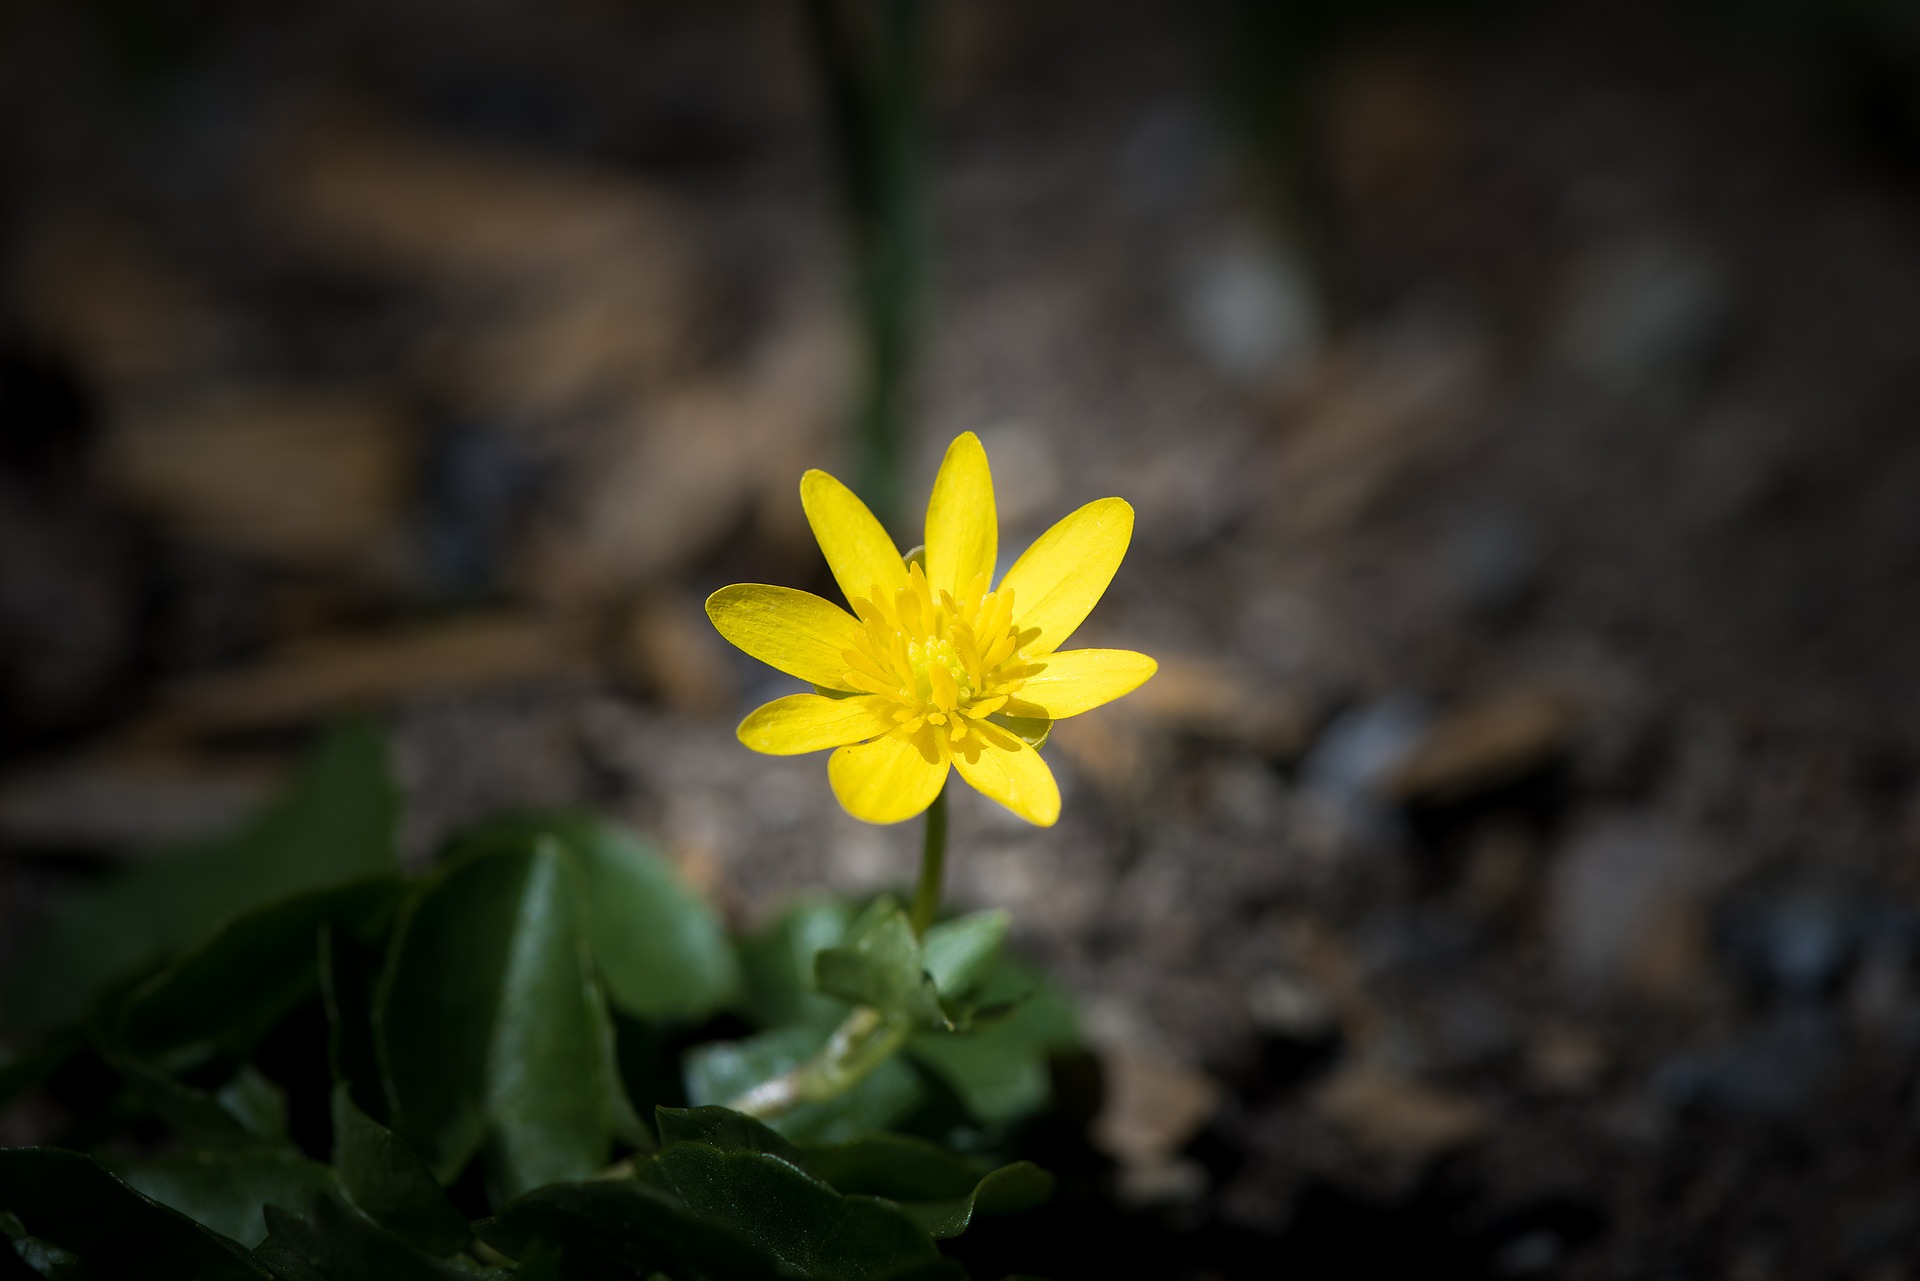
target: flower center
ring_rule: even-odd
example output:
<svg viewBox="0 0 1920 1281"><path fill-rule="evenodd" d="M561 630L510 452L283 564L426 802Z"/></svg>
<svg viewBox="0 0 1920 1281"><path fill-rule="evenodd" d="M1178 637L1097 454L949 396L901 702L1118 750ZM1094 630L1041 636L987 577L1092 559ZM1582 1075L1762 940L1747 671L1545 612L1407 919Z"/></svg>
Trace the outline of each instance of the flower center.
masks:
<svg viewBox="0 0 1920 1281"><path fill-rule="evenodd" d="M849 687L889 698L898 704L892 715L905 734L918 734L927 726L942 727L953 744L981 730L979 722L1003 708L1031 671L1019 654L1022 638L1012 626L1012 592L988 592L986 574L978 575L959 601L944 590L936 597L917 561L909 567L909 584L890 595L875 585L868 596L851 602L863 626L855 646L841 652L849 667L844 680Z"/></svg>

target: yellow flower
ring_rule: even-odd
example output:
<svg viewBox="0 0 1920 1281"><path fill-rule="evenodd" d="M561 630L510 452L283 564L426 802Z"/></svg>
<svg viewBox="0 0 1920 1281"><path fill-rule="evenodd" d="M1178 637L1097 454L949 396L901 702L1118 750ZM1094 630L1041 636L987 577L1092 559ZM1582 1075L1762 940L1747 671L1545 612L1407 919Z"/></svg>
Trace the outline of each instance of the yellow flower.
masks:
<svg viewBox="0 0 1920 1281"><path fill-rule="evenodd" d="M817 688L760 706L738 727L738 738L755 751L785 756L831 748L829 782L848 813L876 824L903 821L928 808L955 767L970 785L1037 825L1051 826L1060 814L1059 788L1037 749L1052 721L1085 712L1130 692L1152 676L1158 665L1148 656L1125 650L1057 650L1103 595L1124 555L1133 527L1133 509L1118 497L1099 500L1078 508L1035 541L993 589L998 530L990 470L979 439L967 432L952 442L938 474L925 521L924 560L906 561L866 505L838 480L814 469L800 482L804 512L853 614L814 594L777 586L742 584L723 588L707 600L707 614L724 637L748 654Z"/></svg>

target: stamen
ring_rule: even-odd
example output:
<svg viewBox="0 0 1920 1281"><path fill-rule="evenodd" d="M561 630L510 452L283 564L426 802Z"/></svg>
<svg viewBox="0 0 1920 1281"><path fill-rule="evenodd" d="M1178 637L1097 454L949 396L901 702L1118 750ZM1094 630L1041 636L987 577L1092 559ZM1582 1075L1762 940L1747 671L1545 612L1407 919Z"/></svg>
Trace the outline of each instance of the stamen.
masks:
<svg viewBox="0 0 1920 1281"><path fill-rule="evenodd" d="M941 744L965 745L976 754L983 742L1018 742L984 720L1004 708L1033 668L1018 658L1022 637L1012 629L1013 592L991 590L991 574L979 573L959 592L931 587L921 564L908 565L906 586L888 592L875 585L868 596L850 602L862 626L853 645L839 652L847 666L844 687L894 700L885 712L898 734L913 737L929 726L944 727L945 736L932 741Z"/></svg>

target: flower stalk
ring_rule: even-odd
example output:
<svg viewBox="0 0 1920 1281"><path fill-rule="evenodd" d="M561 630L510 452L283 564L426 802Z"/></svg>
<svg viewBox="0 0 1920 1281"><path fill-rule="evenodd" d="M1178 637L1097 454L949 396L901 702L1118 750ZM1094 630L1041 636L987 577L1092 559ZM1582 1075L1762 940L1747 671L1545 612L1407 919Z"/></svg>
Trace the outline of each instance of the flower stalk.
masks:
<svg viewBox="0 0 1920 1281"><path fill-rule="evenodd" d="M846 1018L816 1055L755 1086L726 1103L727 1108L763 1119L778 1116L801 1104L823 1102L847 1092L901 1048L913 1028L906 1020L870 1007L860 1007Z"/></svg>
<svg viewBox="0 0 1920 1281"><path fill-rule="evenodd" d="M926 810L922 857L917 884L913 895L909 919L916 937L923 937L937 917L942 890L947 831L946 790L944 786Z"/></svg>

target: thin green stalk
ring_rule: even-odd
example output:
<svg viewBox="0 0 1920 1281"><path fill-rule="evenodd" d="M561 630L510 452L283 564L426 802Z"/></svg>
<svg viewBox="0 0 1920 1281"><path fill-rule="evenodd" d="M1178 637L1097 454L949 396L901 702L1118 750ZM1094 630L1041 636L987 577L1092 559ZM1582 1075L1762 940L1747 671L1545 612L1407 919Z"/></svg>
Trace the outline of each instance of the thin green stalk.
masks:
<svg viewBox="0 0 1920 1281"><path fill-rule="evenodd" d="M827 101L849 220L856 278L854 290L867 371L852 425L857 489L885 525L898 517L909 386L926 257L922 88L925 48L925 0L811 0L807 6L808 28Z"/></svg>
<svg viewBox="0 0 1920 1281"><path fill-rule="evenodd" d="M848 1016L816 1055L728 1101L726 1107L759 1118L775 1117L801 1104L830 1100L853 1088L875 1068L901 1048L913 1028L906 1020L863 1006Z"/></svg>
<svg viewBox="0 0 1920 1281"><path fill-rule="evenodd" d="M941 899L947 831L946 790L944 786L925 813L923 852L918 881L913 896L909 918L916 937L923 936L936 919Z"/></svg>
<svg viewBox="0 0 1920 1281"><path fill-rule="evenodd" d="M913 1027L907 1020L867 1006L853 1010L819 1051L809 1059L729 1100L726 1107L761 1118L776 1116L804 1103L825 1101L848 1091L904 1044ZM916 936L923 936L937 916L941 898L947 830L946 793L944 786L925 813L923 856L909 917Z"/></svg>

